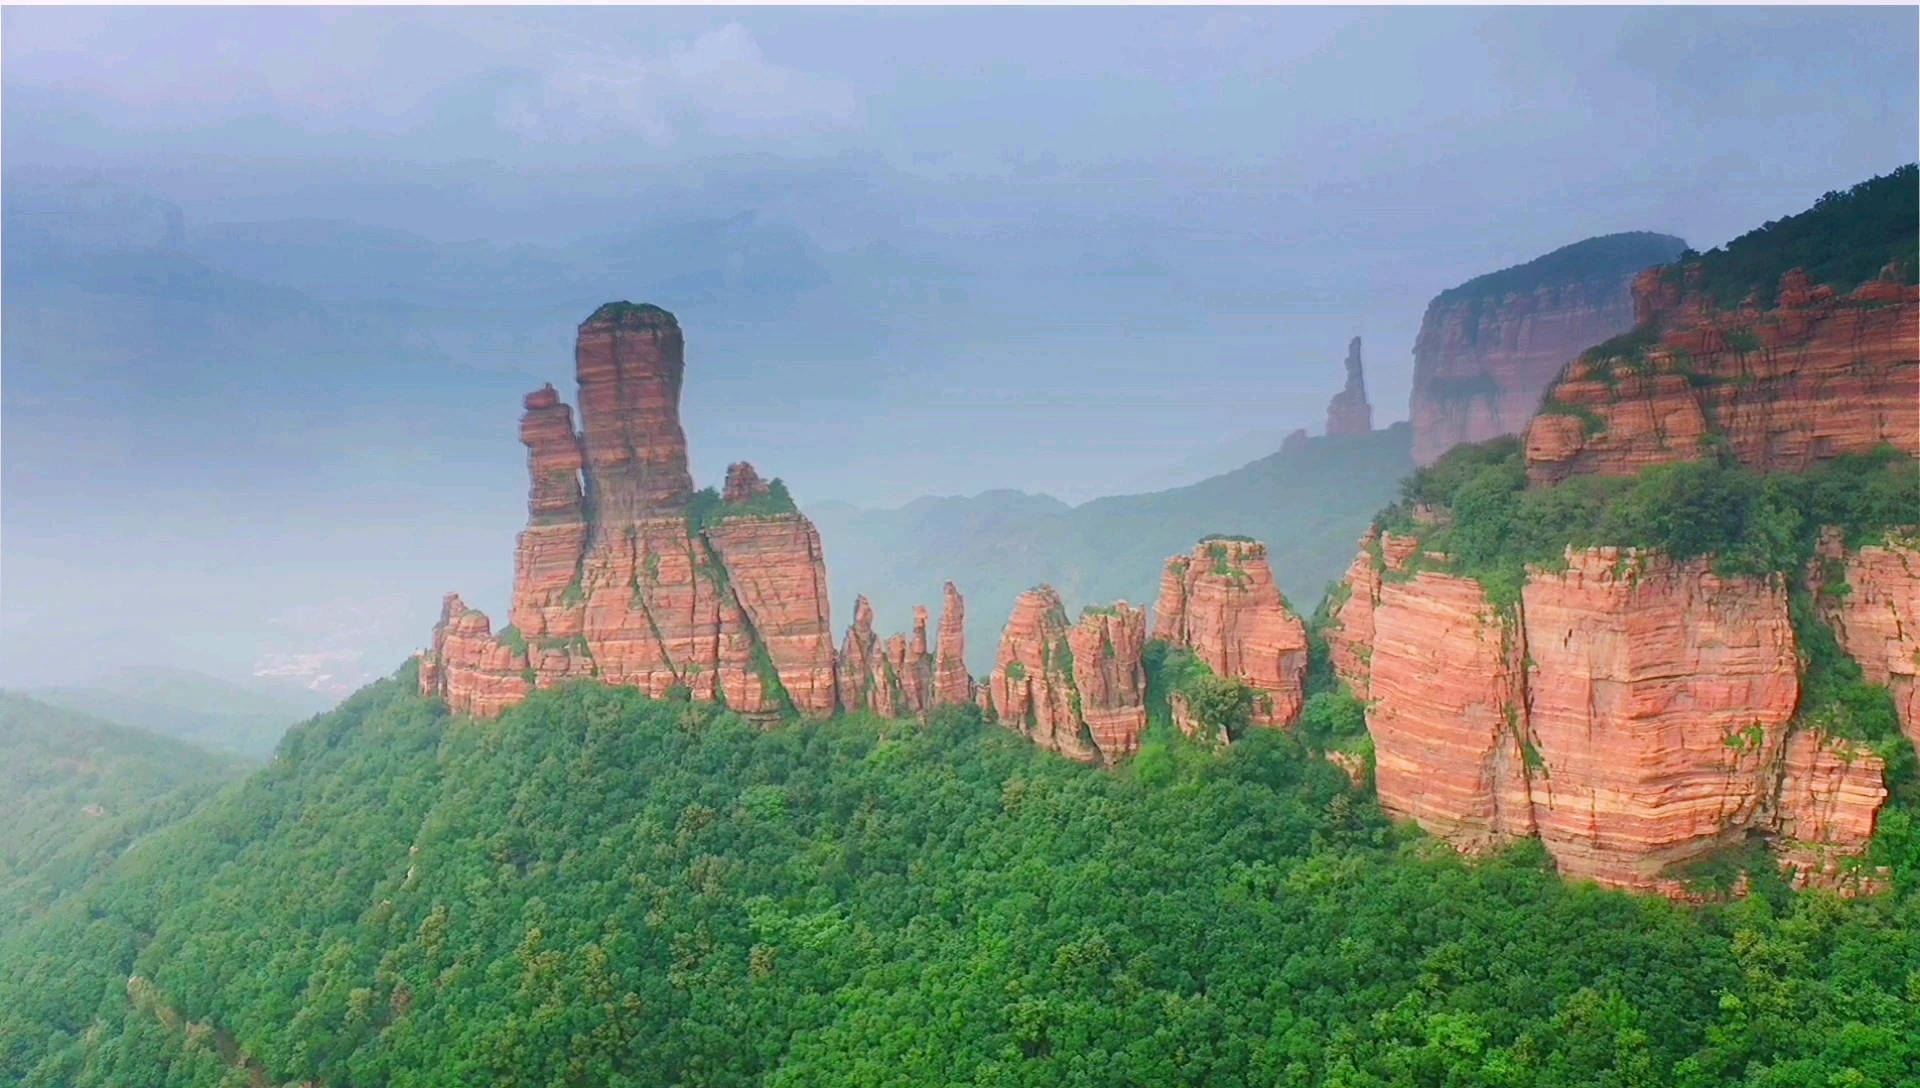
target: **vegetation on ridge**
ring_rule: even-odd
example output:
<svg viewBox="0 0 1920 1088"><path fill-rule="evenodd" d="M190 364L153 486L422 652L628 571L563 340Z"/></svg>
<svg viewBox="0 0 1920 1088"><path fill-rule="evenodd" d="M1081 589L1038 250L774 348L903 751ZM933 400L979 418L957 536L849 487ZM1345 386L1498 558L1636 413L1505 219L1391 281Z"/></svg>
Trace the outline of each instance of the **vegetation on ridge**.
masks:
<svg viewBox="0 0 1920 1088"><path fill-rule="evenodd" d="M221 1085L238 1077L214 1043L223 1031L271 1084L306 1078L327 1085L1009 1084L1682 1085L1896 1084L1919 1068L1920 840L1897 819L1896 894L1853 903L1791 892L1697 910L1561 882L1532 843L1475 864L1387 822L1371 799L1291 734L1260 729L1219 755L1156 729L1156 756L1108 773L1071 764L957 708L920 727L859 717L762 731L717 708L582 683L539 694L491 724L452 718L413 694L409 669L290 734L276 763L125 859L83 898L0 947L0 1080L27 1085Z"/></svg>
<svg viewBox="0 0 1920 1088"><path fill-rule="evenodd" d="M1804 268L1811 281L1844 293L1877 276L1890 260L1902 262L1904 283L1920 283L1920 165L1909 164L1841 191L1826 192L1809 210L1768 223L1704 254L1685 253L1667 274L1700 276L1695 288L1723 307L1733 307L1750 294L1757 294L1763 308L1775 305L1779 278L1791 268Z"/></svg>

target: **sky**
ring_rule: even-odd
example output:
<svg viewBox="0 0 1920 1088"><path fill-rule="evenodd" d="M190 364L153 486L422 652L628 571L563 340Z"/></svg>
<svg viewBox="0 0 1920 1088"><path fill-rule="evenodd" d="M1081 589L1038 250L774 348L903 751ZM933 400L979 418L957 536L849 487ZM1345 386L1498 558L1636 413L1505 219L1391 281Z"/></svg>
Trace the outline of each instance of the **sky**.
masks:
<svg viewBox="0 0 1920 1088"><path fill-rule="evenodd" d="M800 500L895 506L917 496L1013 488L1078 501L1187 483L1270 452L1294 426L1317 426L1342 379L1347 338L1361 335L1377 424L1406 417L1414 336L1427 300L1446 287L1599 233L1653 229L1706 248L1916 157L1917 14L1913 8L193 8L9 7L0 14L0 157L8 211L5 349L0 361L0 684L71 683L112 664L159 664L357 682L421 643L445 588L499 612L525 497L517 395L546 381L571 389L571 327L602 300L662 298L681 316L689 345L684 417L702 484L742 457L787 480ZM34 261L19 223L66 238L57 273ZM75 185L119 195L82 230L71 213Z"/></svg>

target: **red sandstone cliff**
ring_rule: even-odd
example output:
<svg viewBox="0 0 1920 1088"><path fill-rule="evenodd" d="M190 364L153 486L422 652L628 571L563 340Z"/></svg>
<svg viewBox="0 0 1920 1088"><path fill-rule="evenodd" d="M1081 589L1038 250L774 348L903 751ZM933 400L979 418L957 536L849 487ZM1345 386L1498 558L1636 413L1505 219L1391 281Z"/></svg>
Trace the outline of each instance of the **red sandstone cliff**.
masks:
<svg viewBox="0 0 1920 1088"><path fill-rule="evenodd" d="M750 464L730 466L727 498L696 528L687 517L691 486L677 404L684 370L682 336L673 316L658 308L621 303L602 306L580 327L576 358L582 433L573 433L571 414L550 385L528 396L520 434L529 451L529 522L518 543L510 628L498 637L519 656L480 653L473 638L490 627L485 617L463 607L423 659L422 686L458 712L491 717L535 687L589 677L663 696L676 687L753 717L773 717L792 709L813 716L830 715L838 704L823 557L818 533L799 513L765 513L746 504L769 493Z"/></svg>
<svg viewBox="0 0 1920 1088"><path fill-rule="evenodd" d="M1886 686L1891 691L1904 734L1920 747L1920 535L1910 532L1889 534L1881 543L1863 546L1850 554L1836 532L1828 529L1820 540L1819 553L1808 579L1823 618L1834 631L1841 648L1859 664L1867 682ZM1828 563L1835 564L1841 585L1829 585Z"/></svg>
<svg viewBox="0 0 1920 1088"><path fill-rule="evenodd" d="M1370 433L1373 429L1371 407L1366 395L1361 355L1361 339L1355 336L1350 343L1346 363L1346 382L1343 390L1330 401L1327 412L1326 434L1330 436Z"/></svg>
<svg viewBox="0 0 1920 1088"><path fill-rule="evenodd" d="M1900 283L1899 269L1893 267L1843 297L1794 270L1782 276L1776 307L1762 311L1756 304L1721 312L1697 291L1677 289L1673 270L1649 270L1632 285L1639 330L1652 346L1589 353L1569 364L1553 386L1547 406L1528 428L1526 443L1529 479L1553 483L1580 474L1629 475L1650 464L1699 458L1718 443L1743 463L1763 471L1801 471L1840 454L1868 452L1884 442L1909 455L1920 456L1920 287Z"/></svg>
<svg viewBox="0 0 1920 1088"><path fill-rule="evenodd" d="M1518 267L1482 277L1440 294L1428 307L1416 340L1414 386L1410 402L1415 464L1427 466L1453 446L1524 432L1544 390L1572 356L1632 328L1634 313L1628 285L1637 272L1676 257L1685 246L1678 238L1641 234L1590 239Z"/></svg>
<svg viewBox="0 0 1920 1088"><path fill-rule="evenodd" d="M1170 557L1164 570L1153 635L1177 648L1190 650L1218 675L1240 679L1255 690L1254 725L1290 726L1297 718L1302 705L1308 645L1304 623L1287 608L1267 562L1265 545L1253 541L1219 538L1202 541L1191 555Z"/></svg>
<svg viewBox="0 0 1920 1088"><path fill-rule="evenodd" d="M1111 764L1136 752L1146 725L1145 676L1142 655L1146 638L1145 612L1121 602L1105 609L1088 609L1077 624L1070 625L1057 592L1043 585L1020 595L1005 629L992 675L981 699L983 707L1004 725L1030 738L1037 745L1082 762Z"/></svg>
<svg viewBox="0 0 1920 1088"><path fill-rule="evenodd" d="M1569 552L1565 571L1532 570L1515 609L1492 608L1477 581L1434 571L1395 576L1406 560L1405 537L1366 540L1327 636L1341 678L1367 700L1381 805L1468 851L1483 851L1515 836L1539 835L1563 872L1612 886L1680 894L1673 869L1757 830L1769 834L1794 880L1860 889L1842 864L1862 853L1884 794L1878 758L1795 723L1799 689L1797 651L1782 580L1716 576L1699 560L1683 563L1608 547Z"/></svg>

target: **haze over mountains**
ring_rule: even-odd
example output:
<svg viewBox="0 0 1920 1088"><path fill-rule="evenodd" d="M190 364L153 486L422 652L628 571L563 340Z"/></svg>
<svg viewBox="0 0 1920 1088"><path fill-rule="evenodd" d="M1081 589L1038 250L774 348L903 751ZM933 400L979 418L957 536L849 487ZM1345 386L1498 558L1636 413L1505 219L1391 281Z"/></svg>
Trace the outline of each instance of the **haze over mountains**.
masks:
<svg viewBox="0 0 1920 1088"><path fill-rule="evenodd" d="M1376 425L1404 418L1419 311L1439 290L1595 234L1652 229L1706 246L1912 156L1885 151L1883 134L1912 112L1910 11L1835 19L1790 12L1114 13L1074 22L1075 52L1040 49L1065 26L1063 13L618 13L207 13L115 19L49 10L6 13L5 588L0 630L7 684L80 684L122 665L170 665L231 677L274 671L339 692L412 650L449 583L504 601L497 546L520 522L519 452L501 426L522 392L565 375L572 326L597 303L621 296L670 306L689 330L688 417L697 482L715 484L726 459L745 458L787 481L800 501L889 509L919 497L1011 489L1072 503L1187 485L1273 452L1277 437L1320 418L1351 335L1365 337ZM1281 101L1295 121L1255 141L1209 142L1205 123L1272 115ZM1845 72L1808 67L1810 49L1855 57ZM180 95L181 65L221 93ZM403 79L377 60L392 50L415 58ZM1561 121L1574 101L1594 111L1578 133Z"/></svg>

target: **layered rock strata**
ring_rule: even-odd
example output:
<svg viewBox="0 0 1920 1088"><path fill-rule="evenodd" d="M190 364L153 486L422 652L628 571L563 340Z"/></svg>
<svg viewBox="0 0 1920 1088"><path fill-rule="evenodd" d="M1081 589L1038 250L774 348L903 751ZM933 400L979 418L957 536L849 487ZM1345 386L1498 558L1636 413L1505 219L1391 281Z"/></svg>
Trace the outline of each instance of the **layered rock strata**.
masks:
<svg viewBox="0 0 1920 1088"><path fill-rule="evenodd" d="M1242 680L1255 691L1253 725L1288 727L1297 720L1303 701L1308 648L1304 623L1288 608L1272 576L1263 543L1241 539L1215 538L1202 541L1190 555L1172 557L1166 563L1152 634L1175 648L1191 651L1218 675Z"/></svg>
<svg viewBox="0 0 1920 1088"><path fill-rule="evenodd" d="M1880 542L1849 552L1835 529L1823 532L1816 560L1807 578L1822 617L1832 629L1841 648L1859 664L1867 682L1886 686L1892 694L1903 733L1920 747L1920 529L1890 534Z"/></svg>
<svg viewBox="0 0 1920 1088"><path fill-rule="evenodd" d="M1616 887L1681 894L1674 872L1757 831L1774 837L1782 864L1801 882L1844 884L1837 875L1863 850L1884 791L1876 758L1796 724L1799 661L1782 579L1717 576L1703 559L1683 563L1614 547L1569 551L1564 571L1532 570L1515 607L1494 608L1477 581L1433 570L1404 574L1404 550L1390 537L1365 543L1327 636L1341 678L1367 699L1381 805L1468 851L1484 851L1516 837L1538 835L1564 873Z"/></svg>
<svg viewBox="0 0 1920 1088"><path fill-rule="evenodd" d="M1632 285L1641 344L1589 353L1567 365L1526 433L1528 476L1535 483L1553 483L1579 474L1630 475L1651 464L1700 458L1720 448L1760 471L1804 471L1818 462L1849 453L1866 453L1883 444L1920 457L1920 287L1904 284L1898 267L1893 266L1845 296L1811 283L1800 269L1784 274L1773 309L1750 305L1721 312L1700 292L1677 285L1686 270L1658 269L1641 274Z"/></svg>
<svg viewBox="0 0 1920 1088"><path fill-rule="evenodd" d="M1651 234L1629 234L1590 239L1521 266L1484 276L1442 293L1429 304L1414 346L1415 368L1410 406L1415 464L1427 466L1453 446L1523 432L1540 402L1541 394L1570 358L1633 327L1634 311L1629 286L1636 272L1674 259L1685 247L1681 239Z"/></svg>
<svg viewBox="0 0 1920 1088"><path fill-rule="evenodd" d="M550 385L527 396L520 437L529 450L529 521L518 542L509 628L491 636L505 651L477 655L473 640L491 624L466 607L444 621L422 663L422 686L458 712L492 717L531 689L587 676L661 697L678 688L757 718L795 711L814 716L830 715L838 704L822 550L818 534L800 513L766 513L747 505L768 492L750 464L731 466L727 498L696 527L687 516L692 489L677 403L684 371L683 340L673 316L654 306L603 305L580 327L576 353L581 429L574 433L571 414Z"/></svg>
<svg viewBox="0 0 1920 1088"><path fill-rule="evenodd" d="M1136 752L1146 725L1144 650L1146 627L1144 611L1120 602L1108 608L1088 610L1077 624L1069 624L1058 594L1048 585L1021 594L1004 631L993 672L980 697L983 710L1007 727L1025 735L1037 745L1081 762L1111 764Z"/></svg>
<svg viewBox="0 0 1920 1088"><path fill-rule="evenodd" d="M1345 362L1346 380L1343 390L1332 398L1327 409L1326 434L1330 436L1369 433L1373 430L1371 408L1366 395L1361 355L1361 339L1355 336L1350 342L1348 354Z"/></svg>
<svg viewBox="0 0 1920 1088"><path fill-rule="evenodd" d="M964 705L974 701L974 683L965 660L964 624L965 620L963 597L951 581L944 585L944 598L933 671L933 701L936 706L951 706Z"/></svg>

